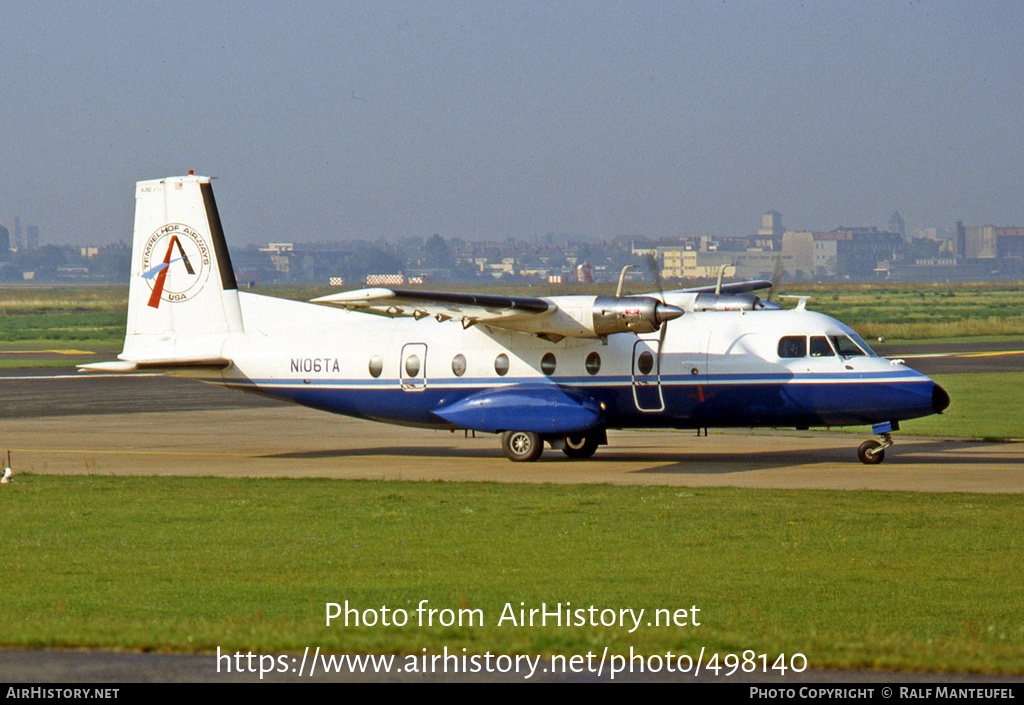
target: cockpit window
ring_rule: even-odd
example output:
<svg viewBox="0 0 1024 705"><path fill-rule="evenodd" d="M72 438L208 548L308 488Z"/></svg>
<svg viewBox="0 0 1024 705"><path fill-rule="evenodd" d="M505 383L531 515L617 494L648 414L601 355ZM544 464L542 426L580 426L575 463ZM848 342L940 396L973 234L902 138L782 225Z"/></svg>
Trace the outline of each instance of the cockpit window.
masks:
<svg viewBox="0 0 1024 705"><path fill-rule="evenodd" d="M778 354L780 358L800 358L806 356L807 342L806 336L786 336L780 339L778 347Z"/></svg>
<svg viewBox="0 0 1024 705"><path fill-rule="evenodd" d="M867 353L863 350L847 336L841 335L839 336L832 336L832 341L836 349L841 356L846 357L863 356Z"/></svg>
<svg viewBox="0 0 1024 705"><path fill-rule="evenodd" d="M863 350L866 355L870 357L878 357L877 353L858 335L854 332L851 332L850 337L855 343L859 347Z"/></svg>
<svg viewBox="0 0 1024 705"><path fill-rule="evenodd" d="M830 345L826 336L812 336L810 339L810 353L811 357L830 357L835 355L835 353Z"/></svg>

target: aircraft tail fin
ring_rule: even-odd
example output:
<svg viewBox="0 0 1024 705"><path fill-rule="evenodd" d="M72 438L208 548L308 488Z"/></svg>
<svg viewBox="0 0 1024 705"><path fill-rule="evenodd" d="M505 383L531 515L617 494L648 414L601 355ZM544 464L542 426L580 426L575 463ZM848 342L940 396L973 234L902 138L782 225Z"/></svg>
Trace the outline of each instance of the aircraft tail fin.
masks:
<svg viewBox="0 0 1024 705"><path fill-rule="evenodd" d="M136 203L126 337L122 360L141 363L157 361L166 364L224 360L220 353L225 336L244 331L237 286L210 180L190 173L184 176L137 182Z"/></svg>

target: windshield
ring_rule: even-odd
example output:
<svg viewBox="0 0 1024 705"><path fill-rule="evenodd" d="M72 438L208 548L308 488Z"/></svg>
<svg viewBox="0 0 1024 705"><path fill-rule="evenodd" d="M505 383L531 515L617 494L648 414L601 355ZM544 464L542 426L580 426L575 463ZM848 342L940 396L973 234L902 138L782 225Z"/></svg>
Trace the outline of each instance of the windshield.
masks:
<svg viewBox="0 0 1024 705"><path fill-rule="evenodd" d="M861 339L860 343L863 348L846 335L838 335L831 338L835 348L841 356L846 357L864 356L869 353L865 351L870 349Z"/></svg>
<svg viewBox="0 0 1024 705"><path fill-rule="evenodd" d="M851 331L849 337L869 356L874 357L878 356L862 338L855 332Z"/></svg>

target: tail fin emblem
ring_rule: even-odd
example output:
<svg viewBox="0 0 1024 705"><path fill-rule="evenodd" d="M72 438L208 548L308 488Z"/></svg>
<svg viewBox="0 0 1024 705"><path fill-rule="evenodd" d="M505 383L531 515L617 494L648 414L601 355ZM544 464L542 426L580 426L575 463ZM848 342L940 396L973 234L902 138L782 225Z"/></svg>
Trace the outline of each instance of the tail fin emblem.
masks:
<svg viewBox="0 0 1024 705"><path fill-rule="evenodd" d="M210 269L210 251L204 240L196 231L181 224L171 224L158 229L149 239L143 251L142 271L141 276L151 283L152 289L148 302L149 307L158 308L161 300L182 301L190 299L202 289ZM173 289L167 286L167 276L172 264L183 263L186 274L176 279ZM162 250L162 240L169 237L162 262L154 264L152 258L153 253ZM172 259L176 249L179 256Z"/></svg>

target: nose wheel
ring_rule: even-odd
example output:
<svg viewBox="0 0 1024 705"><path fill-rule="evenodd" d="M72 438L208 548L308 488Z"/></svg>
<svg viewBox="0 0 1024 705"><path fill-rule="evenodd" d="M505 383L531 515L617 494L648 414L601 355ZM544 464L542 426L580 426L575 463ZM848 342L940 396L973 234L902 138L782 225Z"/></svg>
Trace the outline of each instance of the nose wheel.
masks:
<svg viewBox="0 0 1024 705"><path fill-rule="evenodd" d="M865 464L880 464L884 459L885 449L893 445L891 434L886 432L881 434L882 441L872 440L867 441L860 445L858 449L858 457L861 462Z"/></svg>

